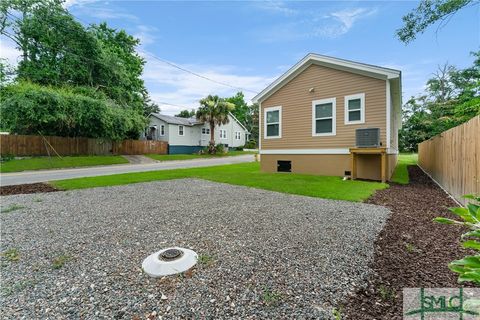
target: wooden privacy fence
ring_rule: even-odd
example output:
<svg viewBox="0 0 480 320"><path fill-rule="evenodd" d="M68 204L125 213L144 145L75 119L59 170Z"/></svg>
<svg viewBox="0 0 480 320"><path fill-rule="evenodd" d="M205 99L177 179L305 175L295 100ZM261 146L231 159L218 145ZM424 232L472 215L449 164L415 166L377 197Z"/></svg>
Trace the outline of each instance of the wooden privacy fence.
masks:
<svg viewBox="0 0 480 320"><path fill-rule="evenodd" d="M480 194L480 115L465 123L442 133L430 139L419 144L418 153L418 158L419 166L431 176L435 180L458 201L464 205L468 202L461 197L466 194Z"/></svg>
<svg viewBox="0 0 480 320"><path fill-rule="evenodd" d="M84 138L80 137L76 138L49 136L15 135L0 135L0 154L5 155L9 154L15 156L43 156L59 154L63 156L72 155L100 155L123 154L127 155L138 154L167 154L168 150L168 144L163 141L131 140L126 140L119 142L115 142L108 140Z"/></svg>

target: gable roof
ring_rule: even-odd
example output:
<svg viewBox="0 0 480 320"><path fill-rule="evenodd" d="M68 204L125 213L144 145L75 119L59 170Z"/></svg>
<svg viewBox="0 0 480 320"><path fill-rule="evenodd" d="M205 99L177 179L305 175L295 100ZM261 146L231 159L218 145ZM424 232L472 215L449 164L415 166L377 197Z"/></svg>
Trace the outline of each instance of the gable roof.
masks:
<svg viewBox="0 0 480 320"><path fill-rule="evenodd" d="M249 132L243 124L230 112L229 111L229 115L243 128L248 134Z"/></svg>
<svg viewBox="0 0 480 320"><path fill-rule="evenodd" d="M203 124L195 118L185 118L172 116L156 113L152 113L149 115L156 117L156 118L166 122L166 123L180 125L189 126L193 126L199 124Z"/></svg>
<svg viewBox="0 0 480 320"><path fill-rule="evenodd" d="M348 60L336 58L328 56L310 53L301 60L253 98L252 101L256 103L263 101L312 64L319 65L335 69L359 74L380 79L390 79L399 78L401 75L401 71L397 70Z"/></svg>
<svg viewBox="0 0 480 320"><path fill-rule="evenodd" d="M172 116L156 113L151 113L150 116L153 116L167 123L172 124L188 126L192 126L196 125L203 124L203 122L199 121L195 118L185 118ZM235 120L247 133L248 131L242 123L230 112L229 111L229 116Z"/></svg>

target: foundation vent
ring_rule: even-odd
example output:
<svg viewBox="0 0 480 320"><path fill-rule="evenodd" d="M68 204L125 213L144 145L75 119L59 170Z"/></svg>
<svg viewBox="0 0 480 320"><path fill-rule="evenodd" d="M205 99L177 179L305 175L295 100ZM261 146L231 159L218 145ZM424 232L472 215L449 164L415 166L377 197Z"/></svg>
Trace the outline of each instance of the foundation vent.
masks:
<svg viewBox="0 0 480 320"><path fill-rule="evenodd" d="M280 161L277 161L277 172L291 172L291 161L282 160L278 160Z"/></svg>

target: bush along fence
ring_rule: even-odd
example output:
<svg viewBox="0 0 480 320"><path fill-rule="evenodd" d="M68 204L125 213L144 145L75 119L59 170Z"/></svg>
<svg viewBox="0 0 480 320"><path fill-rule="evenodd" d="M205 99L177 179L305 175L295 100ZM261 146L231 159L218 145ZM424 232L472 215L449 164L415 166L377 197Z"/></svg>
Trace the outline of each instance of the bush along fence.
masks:
<svg viewBox="0 0 480 320"><path fill-rule="evenodd" d="M18 156L38 156L59 155L63 156L74 155L102 155L121 154L125 155L140 154L167 154L168 150L168 143L161 141L139 140L132 140L116 141L78 137L73 138L67 137L45 136L21 135L0 135L0 154L3 156L7 155Z"/></svg>
<svg viewBox="0 0 480 320"><path fill-rule="evenodd" d="M419 144L418 153L418 165L459 202L465 205L467 204L467 200L461 196L468 194L480 195L480 116L476 116L468 122L448 130L430 139Z"/></svg>

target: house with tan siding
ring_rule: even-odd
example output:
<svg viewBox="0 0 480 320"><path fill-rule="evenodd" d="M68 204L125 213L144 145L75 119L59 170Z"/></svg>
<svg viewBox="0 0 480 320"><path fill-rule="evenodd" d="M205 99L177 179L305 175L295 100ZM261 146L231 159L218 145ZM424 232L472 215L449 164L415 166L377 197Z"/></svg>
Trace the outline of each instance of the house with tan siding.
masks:
<svg viewBox="0 0 480 320"><path fill-rule="evenodd" d="M275 172L281 171L322 175L345 176L356 178L385 181L390 179L397 162L398 148L398 133L401 123L401 71L317 54L309 54L252 99L260 105L259 120L260 135L259 140L259 149L262 171Z"/></svg>

